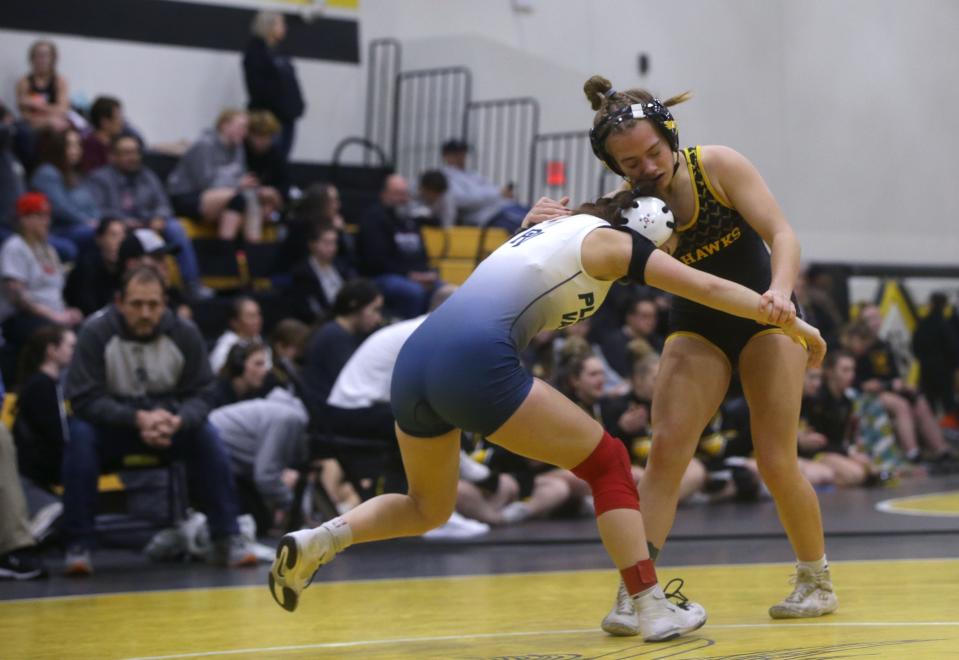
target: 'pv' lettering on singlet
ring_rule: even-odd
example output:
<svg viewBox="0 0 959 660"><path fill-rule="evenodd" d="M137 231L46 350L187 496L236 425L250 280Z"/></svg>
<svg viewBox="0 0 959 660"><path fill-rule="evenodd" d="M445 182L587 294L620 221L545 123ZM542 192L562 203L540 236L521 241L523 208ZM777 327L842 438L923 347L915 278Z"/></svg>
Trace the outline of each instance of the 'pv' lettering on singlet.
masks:
<svg viewBox="0 0 959 660"><path fill-rule="evenodd" d="M445 306L452 305L473 316L477 310L496 310L494 319L477 319L478 324L492 323L507 332L518 348L523 349L538 332L549 329L561 329L591 316L605 299L612 282L599 280L588 275L583 268L580 254L583 240L594 229L610 226L607 222L588 215L577 215L541 223L511 238L482 262L459 291Z"/></svg>

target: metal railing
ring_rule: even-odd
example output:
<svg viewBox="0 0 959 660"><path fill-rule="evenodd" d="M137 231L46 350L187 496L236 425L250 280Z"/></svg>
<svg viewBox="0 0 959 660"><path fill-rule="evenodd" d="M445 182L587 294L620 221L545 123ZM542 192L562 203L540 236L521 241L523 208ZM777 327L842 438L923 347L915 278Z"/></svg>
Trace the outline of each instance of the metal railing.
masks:
<svg viewBox="0 0 959 660"><path fill-rule="evenodd" d="M440 149L443 142L452 138L464 139L466 135L467 109L471 99L472 75L466 67L446 67L440 68L400 72L396 78L391 151L398 172L414 181L425 170L439 167L441 160Z"/></svg>
<svg viewBox="0 0 959 660"><path fill-rule="evenodd" d="M557 199L565 195L569 195L574 206L594 199L604 192L601 187L605 179L601 178L604 168L592 153L589 143L588 131L576 131L544 134L537 135L533 144L532 160L529 176L529 188L534 197L546 195ZM553 168L552 177L548 176L550 168Z"/></svg>
<svg viewBox="0 0 959 660"><path fill-rule="evenodd" d="M522 201L530 201L532 193L529 183L529 174L533 156L532 147L539 128L539 104L535 99L526 97L471 102L468 106L466 121L467 128L466 139L471 147L469 158L470 169L476 170L500 186L512 185L514 199Z"/></svg>
<svg viewBox="0 0 959 660"><path fill-rule="evenodd" d="M371 40L368 48L366 113L365 120L365 138L367 142L382 147L393 144L392 130L393 104L395 100L395 87L401 66L402 56L401 46L398 40L389 38ZM369 165L370 150L364 151L364 165ZM395 158L395 152L389 156Z"/></svg>

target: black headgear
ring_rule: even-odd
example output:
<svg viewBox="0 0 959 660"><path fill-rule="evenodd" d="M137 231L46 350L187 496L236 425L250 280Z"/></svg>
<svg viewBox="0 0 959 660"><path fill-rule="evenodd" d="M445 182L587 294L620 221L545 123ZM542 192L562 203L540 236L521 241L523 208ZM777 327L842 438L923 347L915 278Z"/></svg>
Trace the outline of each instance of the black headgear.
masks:
<svg viewBox="0 0 959 660"><path fill-rule="evenodd" d="M609 169L620 176L624 175L614 158L606 151L605 142L614 128L625 121L637 119L648 119L661 128L666 135L672 152L677 152L679 148L678 130L674 119L668 108L658 98L646 103L635 103L605 114L600 122L589 133L591 146L594 153ZM615 92L611 89L608 98Z"/></svg>

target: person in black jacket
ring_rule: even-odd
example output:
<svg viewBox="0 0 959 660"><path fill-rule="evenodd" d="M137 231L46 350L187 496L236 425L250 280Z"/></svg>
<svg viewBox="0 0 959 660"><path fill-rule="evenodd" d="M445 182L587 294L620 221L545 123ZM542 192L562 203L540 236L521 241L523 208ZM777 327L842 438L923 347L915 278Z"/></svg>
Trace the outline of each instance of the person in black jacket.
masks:
<svg viewBox="0 0 959 660"><path fill-rule="evenodd" d="M425 249L418 222L407 214L410 198L408 181L398 173L385 178L379 201L368 209L359 223L357 251L360 274L374 279L382 292L387 306L393 314L403 318L411 318L427 312L429 299L439 282L437 273L429 268Z"/></svg>
<svg viewBox="0 0 959 660"><path fill-rule="evenodd" d="M281 123L282 129L279 141L283 157L288 159L294 139L296 120L304 114L305 105L299 83L291 59L277 51L277 47L286 35L286 25L283 13L262 11L255 16L252 27L252 37L245 50L243 58L244 76L249 97L248 110L262 109L271 111Z"/></svg>
<svg viewBox="0 0 959 660"><path fill-rule="evenodd" d="M61 484L61 469L66 429L66 412L60 378L73 356L76 338L72 331L61 326L49 325L37 329L26 342L20 356L16 411L13 434L17 449L19 473L40 488L50 490L54 484Z"/></svg>
<svg viewBox="0 0 959 660"><path fill-rule="evenodd" d="M309 395L311 409L322 413L326 408L326 403L337 377L350 357L368 335L380 325L383 297L372 282L360 279L347 283L337 295L332 308L334 318L319 328L309 340L304 361L303 376L305 385Z"/></svg>
<svg viewBox="0 0 959 660"><path fill-rule="evenodd" d="M122 219L114 217L106 217L101 220L95 232L96 249L83 252L67 278L64 294L65 301L71 306L78 308L87 317L111 302L120 283L122 265L119 260L120 247L127 234L126 225Z"/></svg>
<svg viewBox="0 0 959 660"><path fill-rule="evenodd" d="M920 319L912 339L912 350L920 364L920 389L934 410L950 412L955 411L956 401L954 385L959 364L959 333L954 323L946 316L947 298L945 294L938 292L931 294L927 316Z"/></svg>
<svg viewBox="0 0 959 660"><path fill-rule="evenodd" d="M332 304L345 282L349 281L355 274L348 261L338 256L339 232L333 225L314 225L309 228L307 242L309 256L295 265L291 271L292 282L287 292L289 315L307 324L328 319L331 314Z"/></svg>

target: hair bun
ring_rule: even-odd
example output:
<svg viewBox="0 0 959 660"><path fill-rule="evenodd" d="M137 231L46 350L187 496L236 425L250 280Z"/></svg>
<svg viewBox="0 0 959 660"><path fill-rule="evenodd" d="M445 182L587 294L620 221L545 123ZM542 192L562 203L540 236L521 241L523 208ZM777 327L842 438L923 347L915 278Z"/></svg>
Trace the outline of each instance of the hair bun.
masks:
<svg viewBox="0 0 959 660"><path fill-rule="evenodd" d="M606 104L608 99L607 94L612 88L612 83L603 76L593 75L584 83L583 88L585 94L590 103L593 110L598 111Z"/></svg>

